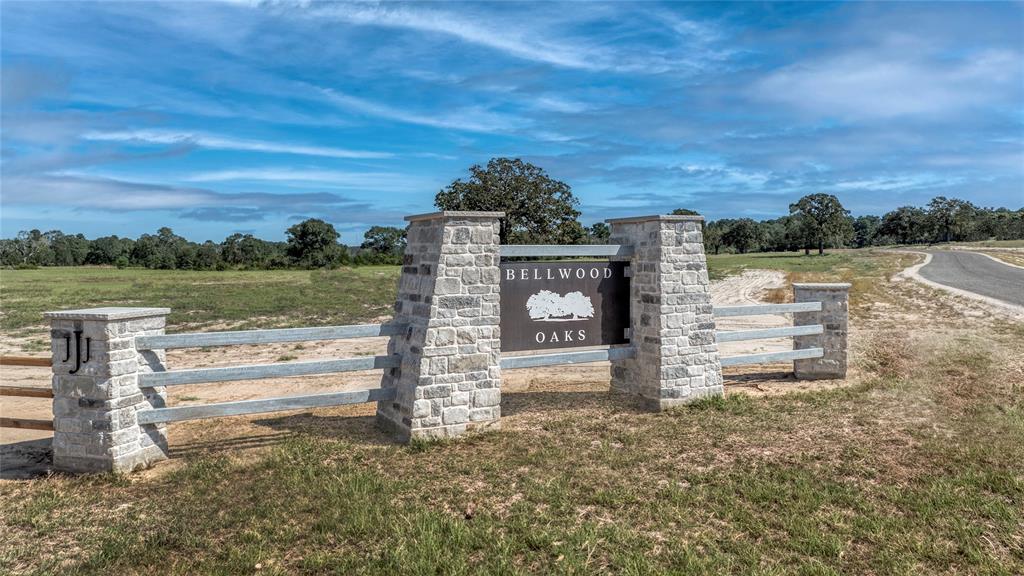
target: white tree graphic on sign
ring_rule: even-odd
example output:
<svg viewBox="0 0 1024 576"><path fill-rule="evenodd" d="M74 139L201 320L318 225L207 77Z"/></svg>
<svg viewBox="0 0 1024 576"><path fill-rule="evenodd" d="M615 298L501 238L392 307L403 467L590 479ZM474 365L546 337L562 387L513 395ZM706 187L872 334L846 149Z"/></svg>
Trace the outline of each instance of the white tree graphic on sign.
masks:
<svg viewBox="0 0 1024 576"><path fill-rule="evenodd" d="M547 290L543 290L530 296L526 304L531 319L538 321L568 321L594 317L594 309L590 298L577 291L569 293L563 296Z"/></svg>

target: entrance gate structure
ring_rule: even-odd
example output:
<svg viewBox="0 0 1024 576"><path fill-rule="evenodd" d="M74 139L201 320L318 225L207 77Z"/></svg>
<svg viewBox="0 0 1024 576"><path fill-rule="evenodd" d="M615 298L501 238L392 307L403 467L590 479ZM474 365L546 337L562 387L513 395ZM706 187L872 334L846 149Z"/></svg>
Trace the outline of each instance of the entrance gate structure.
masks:
<svg viewBox="0 0 1024 576"><path fill-rule="evenodd" d="M377 402L377 420L403 439L456 437L471 429L494 427L500 423L502 370L601 361L611 362L611 389L638 397L652 409L660 410L723 393L722 366L792 360L798 378L845 378L848 284L794 284L795 304L712 307L700 216L651 216L610 220L610 245L499 245L500 212L441 212L408 217L409 225L393 320L387 324L164 335L166 308L104 308L46 313L52 324L55 468L75 472L131 470L167 457L166 425L174 421L371 402ZM385 356L169 371L165 349L368 337L390 336ZM383 369L380 389L174 407L165 406L167 386L353 371ZM794 327L716 333L715 317L793 312ZM719 358L718 342L780 337L795 336L793 351ZM603 258L599 261L562 260L556 263L526 263L510 258Z"/></svg>

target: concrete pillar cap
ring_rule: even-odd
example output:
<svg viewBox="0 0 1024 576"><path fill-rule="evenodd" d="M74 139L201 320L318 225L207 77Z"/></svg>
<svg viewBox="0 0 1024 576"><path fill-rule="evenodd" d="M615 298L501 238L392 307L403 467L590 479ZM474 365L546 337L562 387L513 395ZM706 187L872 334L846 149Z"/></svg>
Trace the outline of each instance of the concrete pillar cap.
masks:
<svg viewBox="0 0 1024 576"><path fill-rule="evenodd" d="M52 319L95 320L104 321L123 320L168 315L172 311L168 308L122 307L100 307L96 308L44 312L42 317Z"/></svg>
<svg viewBox="0 0 1024 576"><path fill-rule="evenodd" d="M699 215L649 215L647 216L642 216L608 219L604 222L611 223L634 223L654 221L677 222L699 221L700 222L704 221L704 217Z"/></svg>
<svg viewBox="0 0 1024 576"><path fill-rule="evenodd" d="M505 212L499 211L440 211L435 212L406 216L404 219L409 222L445 218L482 218L499 219L505 217Z"/></svg>
<svg viewBox="0 0 1024 576"><path fill-rule="evenodd" d="M851 287L851 283L792 283L793 288L823 290L847 290Z"/></svg>

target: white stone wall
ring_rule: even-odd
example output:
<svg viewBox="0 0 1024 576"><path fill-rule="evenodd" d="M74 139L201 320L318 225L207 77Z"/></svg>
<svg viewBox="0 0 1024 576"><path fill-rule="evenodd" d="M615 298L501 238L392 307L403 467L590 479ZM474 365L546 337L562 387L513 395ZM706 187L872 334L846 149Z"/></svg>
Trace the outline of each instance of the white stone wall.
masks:
<svg viewBox="0 0 1024 576"><path fill-rule="evenodd" d="M499 220L504 214L489 212L442 212L409 218L406 248L393 320L410 325L404 334L392 337L388 353L402 355L402 366L385 371L381 387L397 387L396 400L378 403L378 420L395 430L403 437L453 437L473 428L496 425L500 419Z"/></svg>
<svg viewBox="0 0 1024 576"><path fill-rule="evenodd" d="M610 243L634 247L634 253L630 259L632 343L638 350L634 359L612 362L612 389L642 397L655 409L665 409L706 396L724 394L701 228L702 218L698 216L650 216L610 220L611 232Z"/></svg>
<svg viewBox="0 0 1024 576"><path fill-rule="evenodd" d="M136 417L137 410L165 406L166 396L164 388L139 388L138 373L163 369L163 351L138 351L135 347L135 336L163 334L168 308L99 308L45 313L51 322L51 341L53 361L54 467L59 470L73 472L131 471L165 458L167 453L166 424L139 426ZM84 360L86 356L86 339L90 339L88 359L75 374L74 330L82 330L80 351ZM67 353L64 334L70 335L71 354L67 361L63 360Z"/></svg>
<svg viewBox="0 0 1024 576"><path fill-rule="evenodd" d="M823 348L824 354L822 358L794 360L794 374L799 379L837 379L846 377L847 369L848 323L848 304L850 283L801 283L793 285L795 302L822 302L822 310L818 312L800 312L794 314L794 326L822 324L824 333L818 335L794 336L794 350L819 347Z"/></svg>

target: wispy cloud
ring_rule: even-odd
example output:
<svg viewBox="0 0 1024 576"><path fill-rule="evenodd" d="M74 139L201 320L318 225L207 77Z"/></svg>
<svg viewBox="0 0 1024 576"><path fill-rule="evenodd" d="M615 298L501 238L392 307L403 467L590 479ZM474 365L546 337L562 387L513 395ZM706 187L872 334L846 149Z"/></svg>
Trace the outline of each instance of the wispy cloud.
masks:
<svg viewBox="0 0 1024 576"><path fill-rule="evenodd" d="M169 210L216 206L252 207L275 211L287 211L302 207L337 205L352 202L348 198L328 192L306 193L223 193L201 188L184 187L73 174L57 174L53 175L3 177L4 204L17 205L39 204L39 195L44 193L48 204L63 207L125 211L148 210Z"/></svg>
<svg viewBox="0 0 1024 576"><path fill-rule="evenodd" d="M884 119L905 116L950 116L962 110L988 106L1024 92L1012 83L1020 81L1022 53L1009 50L992 50L955 60L944 54L927 55L910 47L881 46L873 49L864 49L816 59L809 59L781 68L752 85L751 94L756 100L778 102L817 116L850 119Z"/></svg>
<svg viewBox="0 0 1024 576"><path fill-rule="evenodd" d="M516 26L487 26L477 20L461 17L448 12L432 9L426 10L394 5L388 6L357 4L309 4L303 9L309 17L328 18L355 24L400 28L455 37L461 41L487 47L523 59L562 67L589 70L601 70L610 66L597 57L593 48L527 36L524 30Z"/></svg>
<svg viewBox="0 0 1024 576"><path fill-rule="evenodd" d="M303 169L285 168L258 168L256 169L233 169L195 173L185 177L185 181L194 182L274 182L297 185L308 189L310 183L315 183L318 187L326 188L398 192L410 192L431 190L435 187L423 177L391 172L356 172L310 168Z"/></svg>
<svg viewBox="0 0 1024 576"><path fill-rule="evenodd" d="M82 135L84 140L176 145L187 144L210 149L262 152L349 159L378 159L393 158L395 154L388 152L370 151L255 140L193 132L154 130L133 130L129 131L89 131Z"/></svg>
<svg viewBox="0 0 1024 576"><path fill-rule="evenodd" d="M433 114L419 113L350 95L336 89L320 87L318 91L326 100L347 110L396 121L444 129L451 129L486 133L507 131L517 126L522 126L526 121L504 114L496 113L481 107L465 108Z"/></svg>

